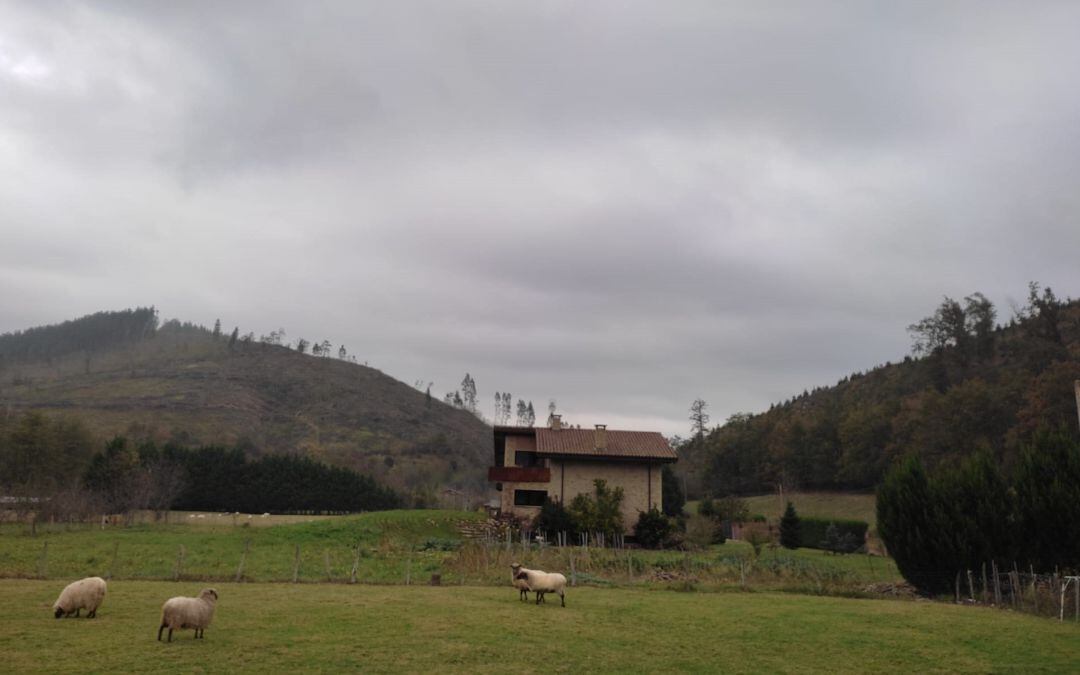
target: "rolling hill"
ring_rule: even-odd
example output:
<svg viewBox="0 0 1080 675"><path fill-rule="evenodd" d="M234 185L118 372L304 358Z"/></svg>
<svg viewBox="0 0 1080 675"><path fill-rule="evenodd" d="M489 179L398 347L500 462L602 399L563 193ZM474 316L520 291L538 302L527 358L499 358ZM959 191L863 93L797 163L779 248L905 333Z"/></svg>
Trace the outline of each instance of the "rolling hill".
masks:
<svg viewBox="0 0 1080 675"><path fill-rule="evenodd" d="M223 335L199 326L172 321L159 326L153 309L105 312L60 324L0 336L0 413L9 417L26 409L77 417L99 441L117 434L190 445L209 444L238 445L254 456L266 453L302 453L323 461L360 470L401 489L414 490L449 485L476 490L484 485L483 469L491 456L491 428L470 413L441 402L373 368L340 359L304 354L283 346Z"/></svg>
<svg viewBox="0 0 1080 675"><path fill-rule="evenodd" d="M977 451L987 451L1006 468L1016 463L1020 450L1041 429L1055 429L1078 435L1073 382L1080 379L1080 301L1056 298L1050 289L1032 283L1027 304L1005 325L996 325L996 311L983 295L976 293L959 302L947 298L933 314L908 328L915 340L914 355L847 376L835 385L814 388L757 414L737 414L709 432L680 446L680 470L688 473L691 494L756 494L777 490L872 491L889 467L901 457L915 453L927 467L950 466Z"/></svg>

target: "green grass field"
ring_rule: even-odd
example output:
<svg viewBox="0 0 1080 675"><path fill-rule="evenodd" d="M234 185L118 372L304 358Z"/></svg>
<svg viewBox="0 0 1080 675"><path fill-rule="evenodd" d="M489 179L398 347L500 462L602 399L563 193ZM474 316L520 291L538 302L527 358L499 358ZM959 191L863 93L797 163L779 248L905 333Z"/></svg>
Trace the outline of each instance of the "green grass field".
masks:
<svg viewBox="0 0 1080 675"><path fill-rule="evenodd" d="M776 493L743 497L751 514L761 514L772 520L780 519L788 500L792 502L800 516L860 520L869 523L872 529L876 527L876 497L872 494L833 492L794 492L785 495L783 502ZM687 512L696 513L697 502L687 502Z"/></svg>
<svg viewBox="0 0 1080 675"><path fill-rule="evenodd" d="M142 524L130 527L62 526L41 527L37 536L30 536L25 525L0 525L0 577L66 579L95 575L116 579L173 580L178 573L182 580L234 581L246 546L242 580L257 582L293 581L297 546L300 552L299 581L344 581L351 579L353 563L357 564L356 580L363 583L424 583L435 573L451 584L502 584L514 559L538 568L577 572L581 583L602 586L692 587L713 589L749 586L754 589L853 595L863 594L868 584L900 580L892 560L865 556L831 556L809 548L792 551L769 547L755 560L750 545L735 541L695 552L594 549L523 548L520 544L470 544L462 541L457 527L461 521L480 517L474 513L455 511L389 511L264 527L232 526L228 518L214 524Z"/></svg>
<svg viewBox="0 0 1080 675"><path fill-rule="evenodd" d="M1075 672L1080 645L1080 626L1002 612L934 603L811 597L760 593L682 593L619 589L570 588L565 609L557 601L541 606L521 603L512 588L351 586L324 584L215 584L221 599L205 640L194 640L190 630L177 633L172 644L155 641L161 603L170 596L197 594L201 583L114 581L97 619L53 619L49 609L62 584L54 581L0 580L6 610L0 614L0 648L5 672L146 672L268 672L334 670L374 672L763 672Z"/></svg>

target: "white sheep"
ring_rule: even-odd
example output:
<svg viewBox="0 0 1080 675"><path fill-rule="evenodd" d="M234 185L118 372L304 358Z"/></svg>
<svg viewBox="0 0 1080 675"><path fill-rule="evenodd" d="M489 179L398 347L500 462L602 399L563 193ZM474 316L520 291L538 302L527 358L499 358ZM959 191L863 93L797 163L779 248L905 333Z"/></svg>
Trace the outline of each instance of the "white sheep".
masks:
<svg viewBox="0 0 1080 675"><path fill-rule="evenodd" d="M519 600L524 601L528 601L528 585L526 579L517 579L519 571L528 571L515 561L511 566L512 571L511 580L513 586L519 590Z"/></svg>
<svg viewBox="0 0 1080 675"><path fill-rule="evenodd" d="M565 594L566 580L565 576L559 573L548 573L538 570L530 570L520 567L513 577L517 580L525 580L528 589L536 594L536 605L546 601L544 597L546 593L550 592L559 594L561 599L561 606L565 607Z"/></svg>
<svg viewBox="0 0 1080 675"><path fill-rule="evenodd" d="M195 630L195 638L202 638L206 627L211 623L218 597L216 590L208 588L202 590L197 597L174 597L168 600L163 604L158 636L159 642L165 626L169 628L168 641L171 642L173 630L191 628Z"/></svg>
<svg viewBox="0 0 1080 675"><path fill-rule="evenodd" d="M89 577L74 582L66 586L62 591L53 606L55 618L59 619L63 616L69 616L73 613L78 617L83 607L88 610L87 618L96 618L96 611L100 606L106 593L106 581L99 577Z"/></svg>

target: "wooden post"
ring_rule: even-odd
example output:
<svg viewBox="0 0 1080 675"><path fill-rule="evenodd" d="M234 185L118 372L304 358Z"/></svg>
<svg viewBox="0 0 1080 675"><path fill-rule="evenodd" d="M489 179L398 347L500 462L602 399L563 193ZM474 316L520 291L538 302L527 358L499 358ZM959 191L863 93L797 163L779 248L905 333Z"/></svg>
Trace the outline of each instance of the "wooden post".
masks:
<svg viewBox="0 0 1080 675"><path fill-rule="evenodd" d="M246 561L251 541L250 539L246 539L244 547L238 567L235 580L238 584L242 580Z"/></svg>
<svg viewBox="0 0 1080 675"><path fill-rule="evenodd" d="M994 577L994 604L1001 608L1001 577L998 576L998 565L997 561L990 561L990 573L993 573Z"/></svg>
<svg viewBox="0 0 1080 675"><path fill-rule="evenodd" d="M1080 576L1073 578L1075 586L1074 590L1075 596L1075 612L1074 621L1080 622Z"/></svg>
<svg viewBox="0 0 1080 675"><path fill-rule="evenodd" d="M294 564L293 583L297 583L299 579L300 561L300 547L298 543L295 547Z"/></svg>
<svg viewBox="0 0 1080 675"><path fill-rule="evenodd" d="M359 543L356 547L354 557L354 561L351 572L350 579L350 583L355 584L357 581L357 574L360 555L360 547Z"/></svg>
<svg viewBox="0 0 1080 675"><path fill-rule="evenodd" d="M570 556L571 580L571 586L576 586L576 574L574 558L573 553Z"/></svg>
<svg viewBox="0 0 1080 675"><path fill-rule="evenodd" d="M1062 583L1060 593L1060 602L1059 621L1063 621L1065 596L1066 583Z"/></svg>
<svg viewBox="0 0 1080 675"><path fill-rule="evenodd" d="M959 571L958 571L955 578L955 603L958 604L960 603L960 577L961 575Z"/></svg>
<svg viewBox="0 0 1080 675"><path fill-rule="evenodd" d="M107 580L111 580L113 576L118 553L119 540L114 542L114 547L112 556L106 578Z"/></svg>
<svg viewBox="0 0 1080 675"><path fill-rule="evenodd" d="M982 565L982 601L984 605L989 604L988 594L989 590L985 561Z"/></svg>
<svg viewBox="0 0 1080 675"><path fill-rule="evenodd" d="M181 579L185 553L184 546L180 544L174 570L174 580L178 581Z"/></svg>
<svg viewBox="0 0 1080 675"><path fill-rule="evenodd" d="M975 601L973 587L973 575L971 570L967 570L967 575L969 590L969 594L971 602L974 603Z"/></svg>
<svg viewBox="0 0 1080 675"><path fill-rule="evenodd" d="M1031 585L1034 611L1037 615L1038 612L1038 603L1037 578L1034 572L1033 565L1030 565L1029 567L1032 578Z"/></svg>
<svg viewBox="0 0 1080 675"><path fill-rule="evenodd" d="M324 549L324 564L327 582L330 582L332 579L331 573L331 569L328 549Z"/></svg>
<svg viewBox="0 0 1080 675"><path fill-rule="evenodd" d="M410 586L411 578L411 555L407 558L406 563L405 584Z"/></svg>

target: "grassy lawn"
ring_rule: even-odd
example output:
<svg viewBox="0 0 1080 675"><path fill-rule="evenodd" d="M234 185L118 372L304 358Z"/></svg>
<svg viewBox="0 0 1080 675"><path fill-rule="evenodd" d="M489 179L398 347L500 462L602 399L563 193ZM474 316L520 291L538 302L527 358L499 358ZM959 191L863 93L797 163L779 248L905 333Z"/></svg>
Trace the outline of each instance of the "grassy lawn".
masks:
<svg viewBox="0 0 1080 675"><path fill-rule="evenodd" d="M800 516L861 520L870 524L871 528L876 527L876 499L874 494L863 494L828 492L798 492L785 495L784 502L791 500ZM751 514L762 514L771 519L779 519L786 505L776 494L770 494L744 498Z"/></svg>
<svg viewBox="0 0 1080 675"><path fill-rule="evenodd" d="M232 526L227 516L220 525L148 524L102 530L95 526L42 528L37 537L27 536L25 526L9 524L0 526L0 577L30 577L69 578L93 574L118 578L172 579L181 546L184 550L182 573L186 578L234 579L246 544L251 543L244 569L245 579L256 581L292 580L297 545L301 554L300 580L326 580L328 565L331 579L339 581L350 577L357 545L361 550L358 579L376 582L402 582L408 568L416 574L437 570L440 550L420 550L429 542L437 546L458 537L457 525L460 521L479 517L469 512L432 510L428 511L391 511L322 519L315 522L263 527Z"/></svg>
<svg viewBox="0 0 1080 675"><path fill-rule="evenodd" d="M203 640L194 640L191 631L181 631L170 645L155 640L161 602L176 594L195 595L202 584L190 582L113 581L98 619L53 619L49 609L62 584L54 581L0 580L6 610L0 614L0 649L7 672L52 671L283 672L287 670L362 670L366 672L603 672L712 671L741 672L845 671L966 672L1062 672L1075 670L1080 649L1080 627L1012 613L926 602L876 601L761 593L679 593L621 589L570 588L565 609L557 601L541 606L520 603L511 588L350 586L323 584L215 584L220 596L216 617Z"/></svg>

